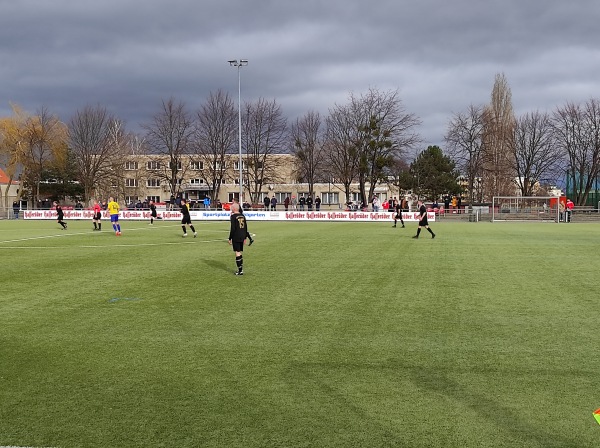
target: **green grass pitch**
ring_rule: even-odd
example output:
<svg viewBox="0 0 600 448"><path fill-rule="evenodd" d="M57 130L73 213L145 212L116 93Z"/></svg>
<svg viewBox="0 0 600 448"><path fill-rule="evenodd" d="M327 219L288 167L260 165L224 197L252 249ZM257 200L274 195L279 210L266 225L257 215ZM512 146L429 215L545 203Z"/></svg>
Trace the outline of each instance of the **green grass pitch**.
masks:
<svg viewBox="0 0 600 448"><path fill-rule="evenodd" d="M600 428L591 413L600 406L600 359L598 355L600 226L596 224L477 223L434 222L435 240L425 231L414 241L415 223L393 229L390 223L288 223L248 222L257 242L244 250L244 277L234 277L234 254L227 244L228 222L195 222L199 237L183 239L178 222L122 222L123 236L116 237L105 220L102 232L93 232L91 222L71 221L65 232L53 221L0 221L0 446L62 447L595 447L600 445Z"/></svg>

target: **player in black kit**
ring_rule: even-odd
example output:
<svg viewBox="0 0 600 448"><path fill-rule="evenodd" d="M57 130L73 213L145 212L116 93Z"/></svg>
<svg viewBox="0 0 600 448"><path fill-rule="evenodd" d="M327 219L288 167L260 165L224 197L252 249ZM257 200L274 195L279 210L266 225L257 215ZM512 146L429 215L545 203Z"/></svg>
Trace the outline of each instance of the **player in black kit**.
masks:
<svg viewBox="0 0 600 448"><path fill-rule="evenodd" d="M232 245L235 255L236 264L238 269L235 275L243 275L243 249L245 240L248 234L247 223L245 216L240 211L240 207L238 203L234 203L231 207L231 215L230 219L231 223L229 237L228 241L230 245Z"/></svg>
<svg viewBox="0 0 600 448"><path fill-rule="evenodd" d="M149 203L149 207L151 212L150 221L150 225L153 225L154 219L157 219L157 213L156 206L153 201L150 201Z"/></svg>
<svg viewBox="0 0 600 448"><path fill-rule="evenodd" d="M398 220L400 220L403 229L405 226L402 216L402 201L395 201L395 210L394 223L393 227L396 227L397 221Z"/></svg>
<svg viewBox="0 0 600 448"><path fill-rule="evenodd" d="M61 225L63 229L67 229L67 225L64 221L64 213L61 206L56 201L52 204L56 207L55 208L57 215L57 222Z"/></svg>
<svg viewBox="0 0 600 448"><path fill-rule="evenodd" d="M430 228L428 224L427 217L427 210L425 206L422 201L419 200L417 204L418 204L419 208L419 225L417 230L417 234L411 238L418 238L421 231L421 228L425 227L429 232L432 236L432 240L436 236Z"/></svg>
<svg viewBox="0 0 600 448"><path fill-rule="evenodd" d="M180 204L181 208L182 218L181 224L183 231L182 237L187 237L186 225L188 225L194 234L194 238L198 237L194 227L191 222L191 218L189 210L189 206L186 201L186 200L182 198Z"/></svg>

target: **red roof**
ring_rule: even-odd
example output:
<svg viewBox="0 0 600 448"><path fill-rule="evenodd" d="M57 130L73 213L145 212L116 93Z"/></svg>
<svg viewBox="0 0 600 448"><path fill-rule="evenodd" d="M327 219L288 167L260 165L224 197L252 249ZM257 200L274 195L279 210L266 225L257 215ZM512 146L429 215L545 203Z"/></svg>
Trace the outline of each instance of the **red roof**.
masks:
<svg viewBox="0 0 600 448"><path fill-rule="evenodd" d="M9 178L4 171L0 168L0 184L8 184L9 182ZM12 184L15 185L19 184L19 182L14 180L13 179Z"/></svg>

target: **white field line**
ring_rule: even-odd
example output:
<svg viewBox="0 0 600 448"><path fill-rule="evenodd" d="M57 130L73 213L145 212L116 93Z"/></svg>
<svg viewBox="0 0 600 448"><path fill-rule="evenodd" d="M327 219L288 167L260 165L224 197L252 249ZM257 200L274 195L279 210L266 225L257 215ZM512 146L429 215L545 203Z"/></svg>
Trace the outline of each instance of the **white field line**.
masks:
<svg viewBox="0 0 600 448"><path fill-rule="evenodd" d="M30 246L26 247L18 246L6 246L6 244L45 239L58 238L72 236L92 234L92 230L84 232L69 233L68 230L63 233L52 235L47 235L0 241L0 249L55 249L55 247L39 246ZM196 242L201 243L207 243L228 241L227 239L199 240L193 241L193 237L191 241L154 243L124 244L98 245L82 245L76 247L87 248L120 247L152 246L171 245L192 244ZM229 232L226 230L213 230L199 229L199 233L224 233ZM153 230L157 227L142 227L123 230L126 232L146 230ZM163 226L162 227L180 227L180 225ZM111 229L109 233L114 233Z"/></svg>

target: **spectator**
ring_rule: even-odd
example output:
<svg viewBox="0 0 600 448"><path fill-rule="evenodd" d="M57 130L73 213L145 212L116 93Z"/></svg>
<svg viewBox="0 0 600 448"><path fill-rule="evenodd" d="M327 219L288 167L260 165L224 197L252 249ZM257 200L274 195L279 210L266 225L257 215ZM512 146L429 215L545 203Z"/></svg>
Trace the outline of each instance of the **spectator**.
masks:
<svg viewBox="0 0 600 448"><path fill-rule="evenodd" d="M320 211L321 200L319 196L316 196L315 201L315 205L316 211Z"/></svg>
<svg viewBox="0 0 600 448"><path fill-rule="evenodd" d="M565 222L571 222L573 207L574 209L574 203L569 199L567 199L566 204L566 217Z"/></svg>
<svg viewBox="0 0 600 448"><path fill-rule="evenodd" d="M274 194L270 202L272 211L276 211L277 200Z"/></svg>
<svg viewBox="0 0 600 448"><path fill-rule="evenodd" d="M211 204L211 200L209 196L206 196L204 199L203 204L204 202L204 208L206 209L210 209Z"/></svg>
<svg viewBox="0 0 600 448"><path fill-rule="evenodd" d="M271 203L270 198L269 199L268 195L265 195L263 202L264 204L265 211L268 211Z"/></svg>
<svg viewBox="0 0 600 448"><path fill-rule="evenodd" d="M372 204L373 212L378 212L379 210L379 198L376 196L374 196L372 200Z"/></svg>
<svg viewBox="0 0 600 448"><path fill-rule="evenodd" d="M313 200L311 196L309 195L306 199L306 203L308 211L312 211Z"/></svg>
<svg viewBox="0 0 600 448"><path fill-rule="evenodd" d="M292 208L292 210L296 210L297 208L297 201L296 196L292 196L291 202Z"/></svg>
<svg viewBox="0 0 600 448"><path fill-rule="evenodd" d="M14 219L19 219L19 216L20 206L18 201L14 201L13 204L13 209Z"/></svg>
<svg viewBox="0 0 600 448"><path fill-rule="evenodd" d="M300 211L304 211L304 209L306 202L306 198L303 196L302 195L299 199L299 205Z"/></svg>
<svg viewBox="0 0 600 448"><path fill-rule="evenodd" d="M288 211L289 206L290 202L290 197L288 196L286 196L284 200L284 205L285 211Z"/></svg>

